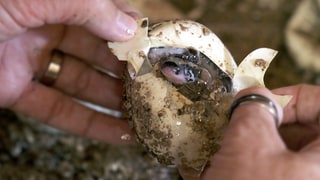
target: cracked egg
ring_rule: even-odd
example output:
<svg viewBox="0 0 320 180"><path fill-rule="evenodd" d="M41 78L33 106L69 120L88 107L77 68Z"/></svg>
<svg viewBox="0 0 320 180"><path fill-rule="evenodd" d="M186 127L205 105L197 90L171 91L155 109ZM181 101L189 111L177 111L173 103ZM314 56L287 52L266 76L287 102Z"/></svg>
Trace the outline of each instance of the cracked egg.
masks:
<svg viewBox="0 0 320 180"><path fill-rule="evenodd" d="M120 59L128 62L128 69L125 81L125 107L128 112L130 123L136 133L138 141L161 163L169 165L177 165L182 173L193 171L199 175L211 155L219 149L223 133L228 123L227 113L233 97L239 90L254 86L264 86L263 77L271 61L276 54L275 50L264 48L257 49L251 53L237 66L231 54L217 36L209 29L203 25L189 20L176 20L166 21L150 26L147 18L138 20L139 27L134 38L126 42L109 42L110 50ZM282 102L286 103L287 99L283 99Z"/></svg>

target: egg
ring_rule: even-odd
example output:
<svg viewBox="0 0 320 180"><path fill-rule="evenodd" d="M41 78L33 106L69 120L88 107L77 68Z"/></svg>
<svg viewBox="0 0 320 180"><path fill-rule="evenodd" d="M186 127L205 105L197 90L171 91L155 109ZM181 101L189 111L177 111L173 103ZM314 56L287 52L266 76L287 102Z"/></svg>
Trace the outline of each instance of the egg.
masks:
<svg viewBox="0 0 320 180"><path fill-rule="evenodd" d="M191 171L197 178L205 166L210 156L219 150L224 131L228 124L227 114L234 95L242 89L254 86L264 86L263 77L271 61L278 52L268 48L259 48L248 55L238 67L229 51L218 37L207 27L194 21L186 20L171 20L158 23L150 26L146 17L137 21L139 27L134 38L126 42L109 42L109 47L119 60L128 61L128 69L126 73L124 103L131 127L135 130L137 139L146 149L150 153L157 158L160 163L168 165L177 165L181 173L187 174ZM287 103L288 98L282 98L283 105Z"/></svg>

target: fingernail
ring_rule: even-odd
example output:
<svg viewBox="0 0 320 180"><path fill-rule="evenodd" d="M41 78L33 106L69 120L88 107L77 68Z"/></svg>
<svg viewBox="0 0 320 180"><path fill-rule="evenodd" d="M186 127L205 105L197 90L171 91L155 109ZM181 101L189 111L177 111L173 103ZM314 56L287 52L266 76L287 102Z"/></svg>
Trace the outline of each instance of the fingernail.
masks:
<svg viewBox="0 0 320 180"><path fill-rule="evenodd" d="M131 17L123 13L120 13L119 15L120 17L118 19L117 24L120 29L123 33L123 35L131 37L132 36L135 34L137 27L137 22Z"/></svg>
<svg viewBox="0 0 320 180"><path fill-rule="evenodd" d="M127 31L127 34L131 36L132 35L134 35L134 32L136 32L131 29L127 29L126 33Z"/></svg>

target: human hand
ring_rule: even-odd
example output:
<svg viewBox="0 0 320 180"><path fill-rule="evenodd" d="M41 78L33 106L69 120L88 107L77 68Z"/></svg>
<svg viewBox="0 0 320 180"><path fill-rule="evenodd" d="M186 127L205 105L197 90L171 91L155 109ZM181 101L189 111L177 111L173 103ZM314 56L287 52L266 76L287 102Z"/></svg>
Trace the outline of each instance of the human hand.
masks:
<svg viewBox="0 0 320 180"><path fill-rule="evenodd" d="M320 88L315 86L305 85L296 85L298 86L287 87L274 90L274 94L283 94L292 95L293 97L289 103L284 109L283 114L283 118L281 119L282 110L276 102L277 108L283 129L291 125L295 127L293 131L287 130L282 132L296 132L296 134L288 134L281 137L275 122L274 118L267 108L262 107L255 103L249 103L238 106L234 111L220 149L211 159L207 167L202 175L202 179L226 179L230 180L235 179L257 179L261 180L266 179L300 179L320 179L320 168L319 163L320 141L319 136L320 102L318 98L320 95ZM270 99L275 102L270 91L263 88L252 88L240 92L236 97L238 98L244 95L251 94L260 94ZM291 135L297 138L289 138Z"/></svg>
<svg viewBox="0 0 320 180"><path fill-rule="evenodd" d="M81 105L73 100L75 98L91 102L111 109L120 110L120 104L122 99L121 80L98 72L91 67L95 66L120 76L124 66L112 54L108 49L106 40L119 41L124 41L132 38L136 29L136 23L134 19L140 14L121 0L59 0L55 1L47 0L10 1L0 0L1 17L0 26L0 107L8 108L32 117L38 120L58 128L77 134L115 144L127 143L127 141L121 141L120 136L131 131L126 121L94 111ZM55 49L64 52L62 68L58 77L51 88L38 82L45 72L51 58L51 52Z"/></svg>

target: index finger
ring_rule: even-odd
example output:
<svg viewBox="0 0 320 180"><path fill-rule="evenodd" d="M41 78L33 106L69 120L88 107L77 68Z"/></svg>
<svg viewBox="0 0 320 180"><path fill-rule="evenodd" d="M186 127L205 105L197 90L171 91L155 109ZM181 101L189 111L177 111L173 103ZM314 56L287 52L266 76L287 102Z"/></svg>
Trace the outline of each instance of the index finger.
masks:
<svg viewBox="0 0 320 180"><path fill-rule="evenodd" d="M94 1L88 0L84 0L80 2L76 0L62 1L48 1L30 0L28 1L7 1L0 5L7 15L0 24L2 25L7 24L6 28L2 28L0 39L4 40L26 31L27 28L34 28L42 26L45 24L59 24L78 25L86 27L92 32L102 38L114 41L123 41L132 38L137 27L136 22L134 18L117 7L113 1L99 0Z"/></svg>
<svg viewBox="0 0 320 180"><path fill-rule="evenodd" d="M298 123L296 122L303 123L317 123L320 119L320 103L319 99L320 95L320 87L311 85L301 84L299 85L292 86L281 88L280 88L273 90L273 93L277 94L288 95L292 95L292 98L288 104L284 109L284 112L283 123Z"/></svg>

